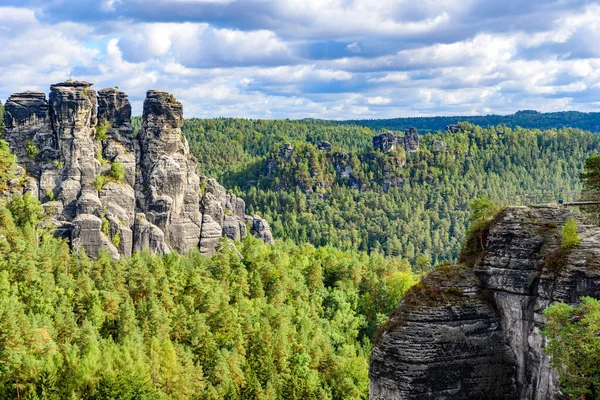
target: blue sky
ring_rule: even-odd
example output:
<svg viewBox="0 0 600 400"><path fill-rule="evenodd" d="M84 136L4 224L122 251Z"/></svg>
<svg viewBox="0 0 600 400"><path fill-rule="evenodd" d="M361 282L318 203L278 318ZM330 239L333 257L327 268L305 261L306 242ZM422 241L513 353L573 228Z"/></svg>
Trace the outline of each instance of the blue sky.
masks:
<svg viewBox="0 0 600 400"><path fill-rule="evenodd" d="M327 118L338 119L389 118L407 116L501 114L512 113L520 109L598 111L600 107L600 8L598 1L568 0L419 0L19 0L0 0L0 99L5 100L11 93L28 89L48 92L50 84L70 78L93 82L95 88L118 86L129 94L135 113L139 115L146 89L167 89L183 102L186 117Z"/></svg>

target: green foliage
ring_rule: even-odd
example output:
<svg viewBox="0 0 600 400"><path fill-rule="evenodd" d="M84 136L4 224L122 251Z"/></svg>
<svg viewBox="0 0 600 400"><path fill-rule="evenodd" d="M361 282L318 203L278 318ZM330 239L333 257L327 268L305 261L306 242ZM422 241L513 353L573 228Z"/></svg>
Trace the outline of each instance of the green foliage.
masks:
<svg viewBox="0 0 600 400"><path fill-rule="evenodd" d="M103 175L97 175L92 183L92 185L96 191L101 191L104 187L109 181L108 177Z"/></svg>
<svg viewBox="0 0 600 400"><path fill-rule="evenodd" d="M105 121L102 125L97 126L96 129L95 139L99 141L105 141L107 137L107 133L110 128L110 123L109 121Z"/></svg>
<svg viewBox="0 0 600 400"><path fill-rule="evenodd" d="M600 321L600 301L589 297L582 297L580 306L574 307L561 303L554 304L543 311L546 322L543 333L549 340L545 350L550 357L551 364L559 373L559 377L563 392L573 398L584 399L600 399L600 371L598 367L600 363Z"/></svg>
<svg viewBox="0 0 600 400"><path fill-rule="evenodd" d="M103 218L102 221L101 231L105 236L109 236L110 234L110 226L109 221L105 218Z"/></svg>
<svg viewBox="0 0 600 400"><path fill-rule="evenodd" d="M432 265L456 260L471 223L468 202L482 194L503 204L520 204L527 201L515 194L554 193L546 199L538 198L534 203L573 199L569 195L582 189L578 177L584 159L600 146L600 136L574 129L531 130L501 126L486 129L463 122L461 131L453 134L441 132L422 136L419 151L405 155L401 152L384 154L372 151L372 138L363 127L325 121L306 120L300 121L225 119L185 120L183 129L203 172L218 179L224 186L245 200L249 214L260 214L269 220L275 236L301 243L308 242L318 246L330 245L343 249L382 253L391 256L402 256L414 264L420 255L430 256ZM280 156L279 151L285 142L291 142L295 152L287 162ZM334 145L331 152L319 151L316 146L325 139ZM443 151L435 150L434 140L442 141L448 145ZM384 192L384 180L395 181L397 185ZM276 168L271 174L266 174L268 158ZM352 169L351 178L342 178L340 171Z"/></svg>
<svg viewBox="0 0 600 400"><path fill-rule="evenodd" d="M54 201L55 199L54 191L50 188L47 188L46 191L46 197L47 197L49 201Z"/></svg>
<svg viewBox="0 0 600 400"><path fill-rule="evenodd" d="M0 100L0 138L2 138L4 131L5 127L4 122L4 106Z"/></svg>
<svg viewBox="0 0 600 400"><path fill-rule="evenodd" d="M125 169L122 163L120 162L115 162L111 164L111 167L110 176L113 180L118 181L122 181L125 177Z"/></svg>
<svg viewBox="0 0 600 400"><path fill-rule="evenodd" d="M17 225L22 227L28 225L35 228L43 216L43 208L38 200L33 197L28 192L23 195L15 195L10 198L7 207L11 213L14 221Z"/></svg>
<svg viewBox="0 0 600 400"><path fill-rule="evenodd" d="M39 149L35 143L31 140L27 140L26 145L26 152L28 156L31 160L35 160L39 154Z"/></svg>
<svg viewBox="0 0 600 400"><path fill-rule="evenodd" d="M35 228L30 218L40 210L34 199L13 198L8 207L0 208L0 398L95 399L244 399L248 398L333 399L363 399L368 397L368 360L373 334L415 280L406 262L377 255L344 252L330 247L318 248L281 241L272 247L251 236L245 238L238 247L243 258L225 244L212 259L201 255L197 251L184 255L153 256L145 252L116 262L103 252L96 261L70 254L67 243L54 237L50 232Z"/></svg>
<svg viewBox="0 0 600 400"><path fill-rule="evenodd" d="M497 202L488 199L486 195L481 195L469 202L469 207L471 210L471 215L469 219L472 222L476 224L482 224L487 222L491 220L493 216L497 214L500 211L501 207Z"/></svg>
<svg viewBox="0 0 600 400"><path fill-rule="evenodd" d="M414 117L390 119L358 120L341 122L368 127L374 130L390 129L402 131L412 127L416 128L421 132L429 132L444 131L448 125L464 122L485 127L493 127L501 125L513 128L521 127L528 129L549 129L566 127L582 129L600 133L600 113L592 113L572 111L545 113L529 110L523 110L510 115L455 116L419 117Z"/></svg>
<svg viewBox="0 0 600 400"><path fill-rule="evenodd" d="M584 172L580 174L580 178L586 190L598 194L600 191L600 155L594 154L586 159L583 166L583 170Z"/></svg>
<svg viewBox="0 0 600 400"><path fill-rule="evenodd" d="M580 239L578 233L578 229L574 217L569 217L564 225L561 230L561 248L565 249L569 249L575 247L580 243Z"/></svg>
<svg viewBox="0 0 600 400"><path fill-rule="evenodd" d="M116 233L112 238L112 242L115 247L119 248L119 246L121 242L121 238L120 233Z"/></svg>
<svg viewBox="0 0 600 400"><path fill-rule="evenodd" d="M14 173L16 165L16 158L11 152L8 143L5 141L0 139L0 192L4 192L7 188L7 184L10 179L14 178Z"/></svg>

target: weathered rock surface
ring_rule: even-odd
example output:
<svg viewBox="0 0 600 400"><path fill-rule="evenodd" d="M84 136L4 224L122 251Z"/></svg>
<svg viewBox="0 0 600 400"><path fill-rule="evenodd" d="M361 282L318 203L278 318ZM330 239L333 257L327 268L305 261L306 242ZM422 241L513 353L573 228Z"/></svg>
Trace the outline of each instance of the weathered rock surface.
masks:
<svg viewBox="0 0 600 400"><path fill-rule="evenodd" d="M319 142L317 146L318 150L329 152L332 150L332 145L330 142L326 141Z"/></svg>
<svg viewBox="0 0 600 400"><path fill-rule="evenodd" d="M460 131L460 127L458 125L454 124L451 124L446 126L446 131L450 133L457 133Z"/></svg>
<svg viewBox="0 0 600 400"><path fill-rule="evenodd" d="M410 128L406 130L405 136L401 138L402 142L401 142L403 146L407 152L417 152L419 145L419 138L417 130L414 128Z"/></svg>
<svg viewBox="0 0 600 400"><path fill-rule="evenodd" d="M252 217L247 216L246 219L250 222L251 228L251 233L256 237L264 241L269 244L273 244L274 242L270 227L266 220L256 215Z"/></svg>
<svg viewBox="0 0 600 400"><path fill-rule="evenodd" d="M384 329L373 351L370 370L371 382L370 397L374 399L513 399L553 399L559 392L556 373L551 368L544 352L545 340L539 333L543 326L542 312L550 303L559 301L577 305L581 296L600 297L600 228L580 225L581 243L557 263L551 261L560 247L560 229L570 215L569 209L558 207L542 207L536 208L512 207L503 211L492 224L479 259L470 266L440 267L409 292Z"/></svg>
<svg viewBox="0 0 600 400"><path fill-rule="evenodd" d="M24 189L40 199L59 235L69 238L74 249L82 249L95 258L104 249L115 259L145 249L155 253L166 253L172 250L185 252L197 247L204 254L213 254L222 236L238 240L247 234L244 200L229 195L215 180L207 180L205 193L201 194L201 179L197 171L197 160L190 154L188 144L180 129L183 122L183 106L168 92L149 90L144 105L142 129L134 136L131 120L131 106L126 94L116 89L103 89L96 93L88 82L64 82L52 85L48 101L42 92L25 92L12 95L5 105L5 137L26 175ZM261 219L262 229L255 229L256 235L272 243L268 223Z"/></svg>
<svg viewBox="0 0 600 400"><path fill-rule="evenodd" d="M447 144L446 142L435 139L432 144L432 150L437 151L442 151L447 149Z"/></svg>
<svg viewBox="0 0 600 400"><path fill-rule="evenodd" d="M409 153L416 152L419 147L419 138L417 130L414 128L408 128L404 136L397 136L391 131L386 132L373 137L373 145L374 149L385 153L397 150L400 147L404 148L405 152Z"/></svg>
<svg viewBox="0 0 600 400"><path fill-rule="evenodd" d="M336 152L332 154L332 162L334 169L340 178L347 180L351 188L355 189L360 190L362 186L362 182L359 178L355 176L353 164L351 158L347 153L341 152Z"/></svg>

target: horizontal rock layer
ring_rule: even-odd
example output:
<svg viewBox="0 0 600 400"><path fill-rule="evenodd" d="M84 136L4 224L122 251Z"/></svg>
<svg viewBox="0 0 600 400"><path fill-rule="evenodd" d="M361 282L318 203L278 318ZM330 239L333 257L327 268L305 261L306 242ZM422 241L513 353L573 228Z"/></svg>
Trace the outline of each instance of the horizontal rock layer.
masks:
<svg viewBox="0 0 600 400"><path fill-rule="evenodd" d="M545 341L540 332L543 327L542 312L550 303L559 301L577 305L581 296L600 297L600 228L580 224L581 243L557 262L555 255L560 246L560 229L571 214L567 208L558 207L512 207L505 210L493 221L484 245L485 250L479 260L470 266L440 266L408 293L382 331L373 351L370 370L371 383L370 398L378 399L552 399L559 393L556 373L550 368L548 359L544 352Z"/></svg>
<svg viewBox="0 0 600 400"><path fill-rule="evenodd" d="M96 93L88 82L64 82L52 85L48 100L43 92L25 92L12 95L5 104L5 139L29 178L25 190L41 200L59 234L69 238L74 249L83 249L94 258L103 249L115 258L148 248L153 253L166 253L172 250L183 252L196 248L209 255L215 252L221 237L238 240L246 235L246 223L250 225L252 233L269 243L273 241L267 221L245 215L245 204L242 199L226 195L226 190L214 180L200 177L197 171L197 160L190 154L187 141L181 132L183 117L183 106L168 92L149 90L144 105L142 129L134 133L131 121L131 106L126 94L116 89L103 89Z"/></svg>

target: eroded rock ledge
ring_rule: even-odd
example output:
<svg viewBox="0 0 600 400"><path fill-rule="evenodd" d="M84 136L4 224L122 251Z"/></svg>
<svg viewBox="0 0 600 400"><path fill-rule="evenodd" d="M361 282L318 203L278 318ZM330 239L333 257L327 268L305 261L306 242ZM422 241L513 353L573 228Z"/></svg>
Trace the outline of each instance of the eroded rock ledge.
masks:
<svg viewBox="0 0 600 400"><path fill-rule="evenodd" d="M12 95L5 104L5 130L4 137L27 175L26 184L21 189L40 199L50 215L59 235L69 238L74 249L83 248L89 256L96 257L101 249L108 251L114 259L147 248L153 253L184 252L197 247L204 254L214 254L221 236L237 240L245 236L247 223L252 227L250 232L269 243L273 242L268 223L259 216L245 216L245 202L241 199L227 193L215 180L198 176L196 159L190 154L187 141L181 132L183 109L181 104L168 92L149 90L144 105L142 129L135 134L131 122L131 106L126 94L116 89L103 89L97 92L86 82L63 82L51 86L49 100L42 92L25 92Z"/></svg>
<svg viewBox="0 0 600 400"><path fill-rule="evenodd" d="M567 208L557 207L508 207L494 221L484 244L485 250L473 264L440 266L409 292L383 329L373 351L370 370L371 383L370 399L553 399L559 392L557 377L550 367L544 351L544 338L539 334L543 325L542 312L552 302L559 301L577 305L581 296L600 297L600 228L579 223L581 243L558 262L553 256L560 245L560 229L571 214Z"/></svg>

